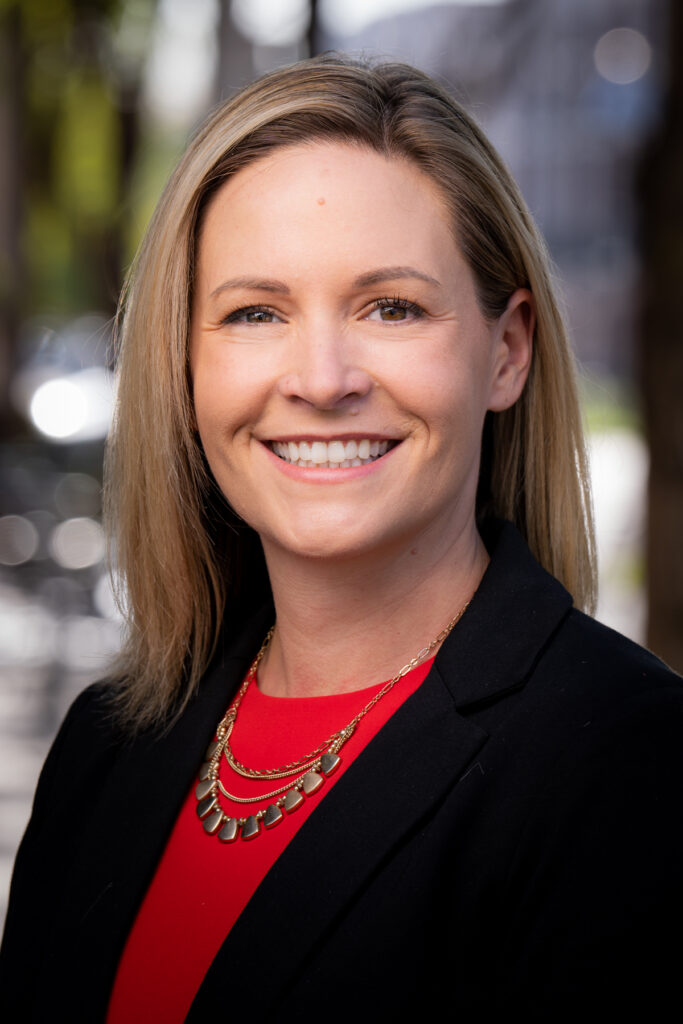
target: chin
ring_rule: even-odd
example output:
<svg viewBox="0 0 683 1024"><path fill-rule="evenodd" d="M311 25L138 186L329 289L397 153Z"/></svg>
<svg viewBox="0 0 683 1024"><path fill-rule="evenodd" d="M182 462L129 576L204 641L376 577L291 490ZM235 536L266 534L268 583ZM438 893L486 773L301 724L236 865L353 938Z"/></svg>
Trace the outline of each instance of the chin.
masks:
<svg viewBox="0 0 683 1024"><path fill-rule="evenodd" d="M344 561L370 554L373 547L359 541L355 544L347 537L335 542L331 540L329 530L322 536L303 536L295 538L288 537L286 543L279 539L264 539L264 550L271 546L276 547L293 557L318 561Z"/></svg>
<svg viewBox="0 0 683 1024"><path fill-rule="evenodd" d="M286 534L262 533L262 539L265 551L272 547L287 552L291 557L321 561L342 562L358 559L370 560L374 558L394 557L400 549L410 545L421 532L413 523L409 528L405 525L383 523L381 533L376 532L377 522L361 523L357 515L349 522L348 517L330 518L313 526L309 520L298 530L290 527Z"/></svg>

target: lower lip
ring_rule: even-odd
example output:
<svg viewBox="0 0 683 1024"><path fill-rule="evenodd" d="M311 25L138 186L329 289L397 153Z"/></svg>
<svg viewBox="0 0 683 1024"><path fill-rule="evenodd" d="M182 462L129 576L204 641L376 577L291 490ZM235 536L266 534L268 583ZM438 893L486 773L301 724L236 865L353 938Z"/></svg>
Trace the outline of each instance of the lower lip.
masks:
<svg viewBox="0 0 683 1024"><path fill-rule="evenodd" d="M280 458L267 445L261 444L267 455L284 475L294 480L320 484L335 483L344 483L370 475L385 465L390 457L400 446L401 441L392 447L382 456L362 466L332 469L326 467L316 468L307 468L294 465Z"/></svg>

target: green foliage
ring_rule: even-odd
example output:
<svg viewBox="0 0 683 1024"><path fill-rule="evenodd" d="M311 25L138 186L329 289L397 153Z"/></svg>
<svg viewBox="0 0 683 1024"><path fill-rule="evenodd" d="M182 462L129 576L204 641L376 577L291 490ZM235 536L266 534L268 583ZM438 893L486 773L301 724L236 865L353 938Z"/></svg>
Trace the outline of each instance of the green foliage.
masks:
<svg viewBox="0 0 683 1024"><path fill-rule="evenodd" d="M23 185L21 243L25 285L21 303L25 314L59 313L67 317L95 307L107 313L112 311L125 266L132 222L139 223L138 211L130 196L130 180L137 177L139 92L156 0L0 0L0 33L3 28L3 14L12 14L13 25L19 24L23 81L15 99L23 128L23 151L17 152Z"/></svg>
<svg viewBox="0 0 683 1024"><path fill-rule="evenodd" d="M76 73L68 76L61 99L61 107L55 129L53 143L53 175L55 200L62 205L77 227L105 226L115 215L119 193L120 142L118 117L109 91L100 77L93 73Z"/></svg>
<svg viewBox="0 0 683 1024"><path fill-rule="evenodd" d="M28 298L36 311L55 313L67 313L76 308L79 300L76 285L78 278L73 272L74 249L70 225L63 211L53 204L38 197L27 203L23 229L23 244L25 252L30 259L30 290Z"/></svg>

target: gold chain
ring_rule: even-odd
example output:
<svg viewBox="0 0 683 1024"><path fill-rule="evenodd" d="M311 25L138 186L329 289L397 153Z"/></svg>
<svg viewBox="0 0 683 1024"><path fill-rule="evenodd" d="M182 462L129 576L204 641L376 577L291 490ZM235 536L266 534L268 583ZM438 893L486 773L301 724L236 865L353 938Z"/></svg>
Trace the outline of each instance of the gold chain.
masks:
<svg viewBox="0 0 683 1024"><path fill-rule="evenodd" d="M357 714L346 727L334 733L319 745L313 752L283 766L271 769L250 769L239 761L232 750L229 740L233 725L236 719L238 710L251 682L255 677L257 668L270 644L275 629L275 625L270 629L231 706L219 727L217 734L219 740L225 739L223 750L230 767L240 776L250 779L270 778L275 779L288 777L298 771L304 772L312 768L324 751L331 750L336 753L355 730L361 720L398 682L421 662L440 644L444 641L467 608L469 601L426 647L422 648L400 671L379 690Z"/></svg>
<svg viewBox="0 0 683 1024"><path fill-rule="evenodd" d="M256 800L260 801L277 796L287 791L298 783L302 781L307 772L303 772L300 777L292 781L290 775L290 781L286 784L270 792L259 795ZM255 798L252 796L245 798L238 797L230 793L225 787L219 778L218 781L218 787L225 797L235 803L239 803L246 804L255 802Z"/></svg>

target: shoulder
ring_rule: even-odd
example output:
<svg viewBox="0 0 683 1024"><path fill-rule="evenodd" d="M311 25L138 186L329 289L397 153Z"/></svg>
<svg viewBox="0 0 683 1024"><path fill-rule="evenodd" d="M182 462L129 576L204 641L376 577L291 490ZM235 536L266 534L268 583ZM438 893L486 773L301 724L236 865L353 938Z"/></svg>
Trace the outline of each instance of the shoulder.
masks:
<svg viewBox="0 0 683 1024"><path fill-rule="evenodd" d="M603 678L613 677L623 682L628 680L635 688L666 685L680 686L683 680L653 653L612 629L572 607L549 646L549 651L561 659L568 659L568 665L573 672L588 673L600 672Z"/></svg>
<svg viewBox="0 0 683 1024"><path fill-rule="evenodd" d="M639 694L656 702L669 692L674 700L682 691L683 680L651 652L575 608L571 597L561 584L540 566L515 528L509 523L495 522L489 525L490 567L473 602L476 606L471 641L478 658L496 679L498 692L504 692L505 685L530 689L535 694L551 687L556 699L579 705L589 700L593 710L615 706ZM493 696L495 689L487 687L487 696Z"/></svg>
<svg viewBox="0 0 683 1024"><path fill-rule="evenodd" d="M84 828L89 815L89 809L96 800L106 777L111 771L127 741L115 722L110 699L110 689L105 681L90 686L77 697L70 707L51 747L41 772L35 794L30 819L17 856L13 879L13 889L19 883L26 864L30 874L33 855L41 857L48 848L57 861ZM68 821L68 832L55 851L54 835L63 833Z"/></svg>
<svg viewBox="0 0 683 1024"><path fill-rule="evenodd" d="M31 966L39 961L45 930L35 931L35 914L48 913L69 871L103 780L114 764L125 741L114 724L106 683L90 686L79 695L71 706L51 748L41 773L33 804L32 814L15 861L0 961L0 1016L5 1009L12 1020L29 990Z"/></svg>
<svg viewBox="0 0 683 1024"><path fill-rule="evenodd" d="M62 783L73 777L91 777L95 774L100 775L115 758L118 750L125 745L126 739L116 722L111 699L111 689L107 682L103 681L89 686L74 701L68 711L53 743L41 773L34 803L34 815L46 798Z"/></svg>
<svg viewBox="0 0 683 1024"><path fill-rule="evenodd" d="M683 679L650 651L575 609L571 610L540 654L528 682L531 700L548 709L565 729L582 728L626 729L628 722L643 737L659 723L662 738L675 728L679 737L683 731Z"/></svg>
<svg viewBox="0 0 683 1024"><path fill-rule="evenodd" d="M514 733L539 752L546 767L553 764L553 771L546 779L568 777L575 789L598 772L604 788L609 780L623 793L625 777L635 775L630 784L642 792L645 772L658 766L658 774L683 782L683 679L651 652L599 622L572 608L541 648L516 701L500 714L496 723L506 733Z"/></svg>
<svg viewBox="0 0 683 1024"><path fill-rule="evenodd" d="M513 717L520 726L525 720L530 731L544 727L571 730L573 724L613 713L631 701L658 704L681 700L681 678L648 651L577 610L565 588L537 563L519 532L510 523L490 523L487 538L491 562L464 617L442 647L436 663L459 711L491 732Z"/></svg>

